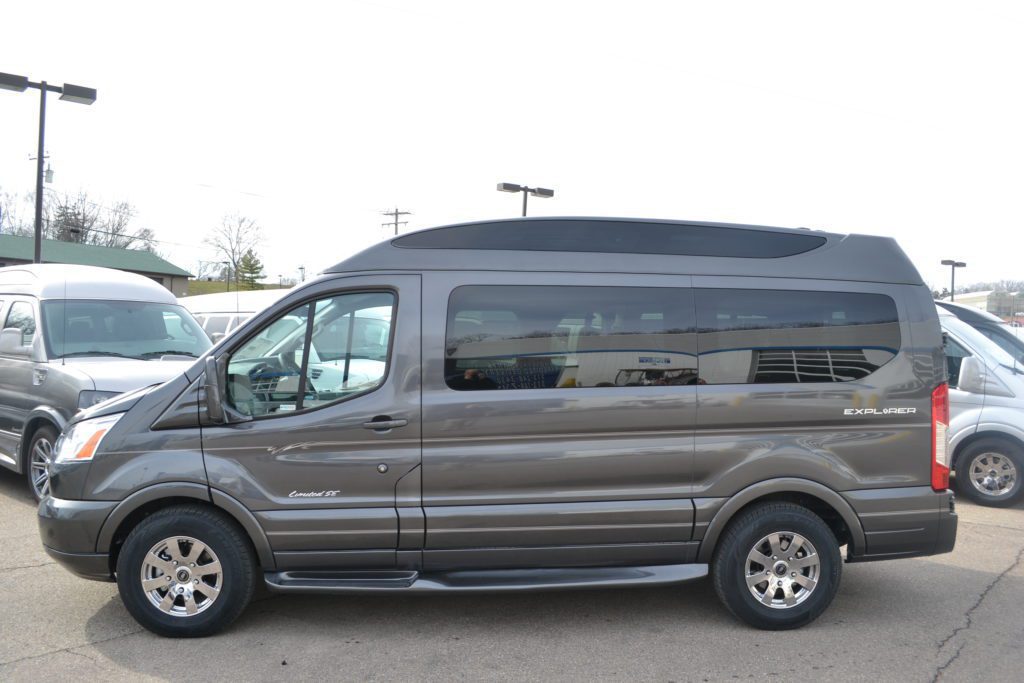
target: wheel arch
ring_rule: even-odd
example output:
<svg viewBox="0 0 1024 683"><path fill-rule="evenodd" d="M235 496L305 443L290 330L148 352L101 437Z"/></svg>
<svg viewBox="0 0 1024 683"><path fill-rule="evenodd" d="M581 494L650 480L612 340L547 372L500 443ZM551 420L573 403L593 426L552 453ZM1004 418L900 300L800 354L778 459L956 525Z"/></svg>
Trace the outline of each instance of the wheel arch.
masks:
<svg viewBox="0 0 1024 683"><path fill-rule="evenodd" d="M955 472L959 458L964 450L974 443L982 439L988 438L1000 440L1014 445L1019 449L1024 450L1024 439L1017 433L1001 429L999 425L979 425L977 431L969 435L959 442L955 448L952 461L952 467Z"/></svg>
<svg viewBox="0 0 1024 683"><path fill-rule="evenodd" d="M697 562L704 563L710 562L721 535L735 517L751 506L759 503L785 501L806 507L820 516L836 535L840 545L847 544L851 546L850 555L862 552L866 546L864 533L858 517L848 502L837 492L815 481L797 478L781 478L756 483L734 494L716 511L701 541Z"/></svg>
<svg viewBox="0 0 1024 683"><path fill-rule="evenodd" d="M18 449L18 472L23 474L26 470L29 452L29 447L32 437L41 426L52 426L57 432L59 436L68 422L55 408L47 406L41 406L32 410L27 416Z"/></svg>
<svg viewBox="0 0 1024 683"><path fill-rule="evenodd" d="M235 499L221 492L201 484L185 482L174 482L153 485L135 492L119 503L105 520L97 537L96 551L109 554L110 567L113 572L121 546L131 531L144 518L158 511L173 505L184 503L194 504L199 502L221 511L239 525L251 543L261 566L266 569L275 569L273 554L265 534L253 515Z"/></svg>

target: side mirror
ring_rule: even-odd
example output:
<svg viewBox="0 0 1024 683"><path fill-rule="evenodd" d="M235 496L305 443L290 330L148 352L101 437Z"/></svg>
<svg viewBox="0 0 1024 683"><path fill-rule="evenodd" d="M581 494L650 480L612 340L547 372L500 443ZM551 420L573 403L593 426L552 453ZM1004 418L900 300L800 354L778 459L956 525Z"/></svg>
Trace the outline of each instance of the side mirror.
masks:
<svg viewBox="0 0 1024 683"><path fill-rule="evenodd" d="M3 329L0 333L0 353L8 355L13 355L30 356L32 352L31 347L23 344L24 335L22 329L13 327Z"/></svg>
<svg viewBox="0 0 1024 683"><path fill-rule="evenodd" d="M216 332L210 335L211 341L215 344L225 337L225 333L221 332Z"/></svg>
<svg viewBox="0 0 1024 683"><path fill-rule="evenodd" d="M979 359L973 356L967 356L962 359L960 369L958 388L963 391L970 393L983 395L985 392L985 368Z"/></svg>
<svg viewBox="0 0 1024 683"><path fill-rule="evenodd" d="M226 421L223 404L223 386L217 360L213 355L208 355L205 360L204 385L207 413L211 421L217 424L222 424Z"/></svg>

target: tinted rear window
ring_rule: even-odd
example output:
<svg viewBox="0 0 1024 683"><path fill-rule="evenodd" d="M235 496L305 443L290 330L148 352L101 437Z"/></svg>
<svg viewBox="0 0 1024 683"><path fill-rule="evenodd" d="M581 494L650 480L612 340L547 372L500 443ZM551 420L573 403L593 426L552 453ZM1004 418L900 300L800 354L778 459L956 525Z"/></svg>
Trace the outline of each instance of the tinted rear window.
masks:
<svg viewBox="0 0 1024 683"><path fill-rule="evenodd" d="M392 242L395 246L410 248L588 252L761 258L775 258L803 253L822 246L827 240L820 235L710 226L617 221L556 220L535 220L527 222L471 224L439 228L399 237Z"/></svg>
<svg viewBox="0 0 1024 683"><path fill-rule="evenodd" d="M696 302L701 383L712 384L814 382L841 382L861 379L891 360L898 352L901 344L900 329L895 303L890 297L878 294L777 290L697 289Z"/></svg>
<svg viewBox="0 0 1024 683"><path fill-rule="evenodd" d="M586 387L614 387L695 384L697 380L692 290L668 288L498 286L462 286L450 296L445 359L446 385L455 390L536 389Z"/></svg>

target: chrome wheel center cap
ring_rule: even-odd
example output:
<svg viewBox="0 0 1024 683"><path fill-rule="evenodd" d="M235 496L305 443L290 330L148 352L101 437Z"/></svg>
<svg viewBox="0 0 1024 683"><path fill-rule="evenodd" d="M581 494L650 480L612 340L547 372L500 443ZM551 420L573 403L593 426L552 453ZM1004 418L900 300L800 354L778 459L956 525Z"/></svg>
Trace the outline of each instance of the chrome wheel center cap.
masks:
<svg viewBox="0 0 1024 683"><path fill-rule="evenodd" d="M191 577L191 573L188 569L184 567L179 567L176 572L176 578L177 582L183 584L188 583Z"/></svg>
<svg viewBox="0 0 1024 683"><path fill-rule="evenodd" d="M780 577L785 576L788 570L788 567L786 563L781 561L776 563L773 569L776 575Z"/></svg>

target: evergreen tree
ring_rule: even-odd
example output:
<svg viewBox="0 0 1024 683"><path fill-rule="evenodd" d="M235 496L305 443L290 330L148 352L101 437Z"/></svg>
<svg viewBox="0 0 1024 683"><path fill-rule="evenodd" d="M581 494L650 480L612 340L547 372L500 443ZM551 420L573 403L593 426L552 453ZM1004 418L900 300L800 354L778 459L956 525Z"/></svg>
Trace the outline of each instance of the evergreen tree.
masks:
<svg viewBox="0 0 1024 683"><path fill-rule="evenodd" d="M264 277L262 263L250 248L244 253L239 261L236 271L236 275L238 283L248 289L257 289L257 280Z"/></svg>

